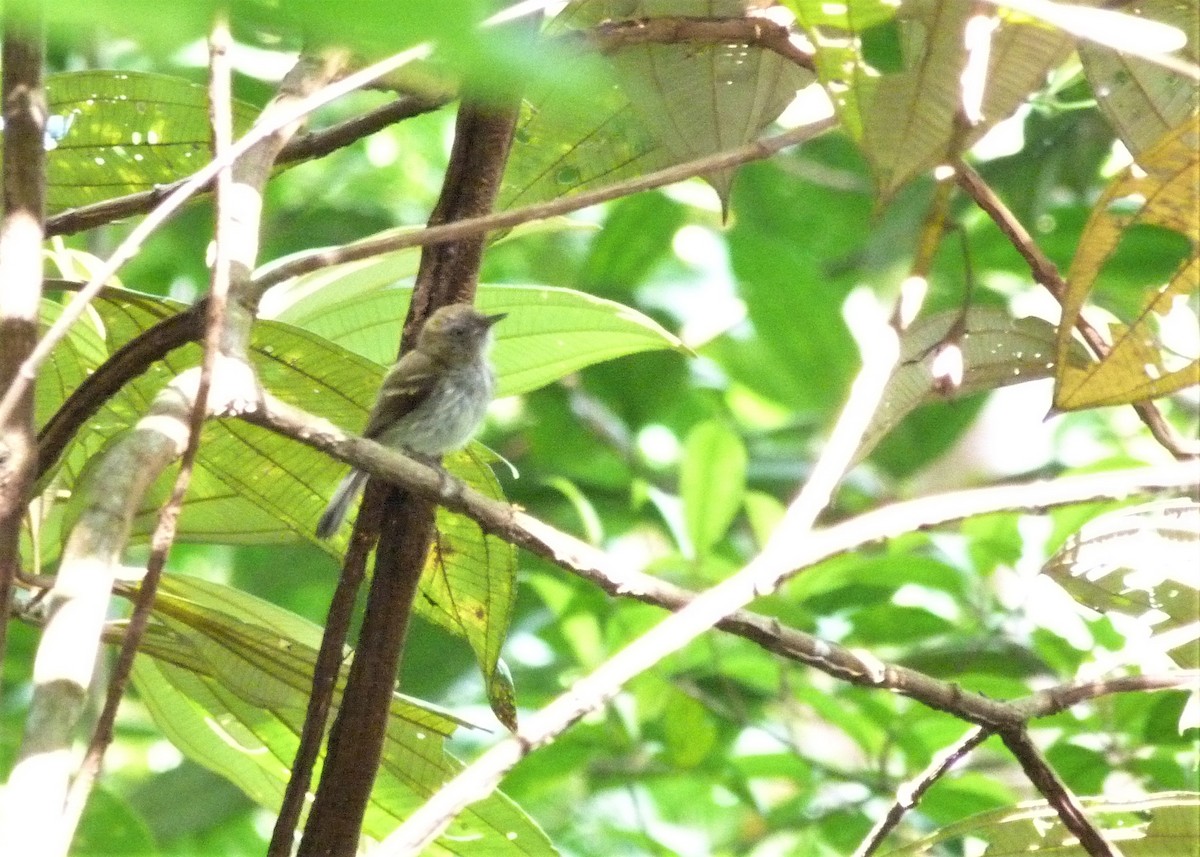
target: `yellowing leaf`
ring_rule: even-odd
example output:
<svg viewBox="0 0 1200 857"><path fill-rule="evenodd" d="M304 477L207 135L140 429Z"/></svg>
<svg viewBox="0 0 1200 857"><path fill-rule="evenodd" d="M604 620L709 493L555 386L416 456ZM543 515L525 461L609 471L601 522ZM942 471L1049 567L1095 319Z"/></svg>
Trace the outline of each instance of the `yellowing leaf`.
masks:
<svg viewBox="0 0 1200 857"><path fill-rule="evenodd" d="M1193 115L1150 149L1111 184L1094 207L1070 269L1058 340L1059 365L1054 406L1066 410L1143 401L1200 383L1200 354L1195 353L1196 302L1200 295L1200 221L1198 217L1198 183L1200 179L1200 121ZM1101 273L1127 231L1136 226L1162 227L1187 237L1192 251L1165 283L1146 283L1139 316L1111 326L1112 349L1102 361L1081 369L1061 359L1071 347L1072 330ZM1182 337L1169 337L1173 330L1182 331ZM1180 347L1191 347L1193 353L1181 353ZM1122 209L1130 206L1136 209L1131 215Z"/></svg>

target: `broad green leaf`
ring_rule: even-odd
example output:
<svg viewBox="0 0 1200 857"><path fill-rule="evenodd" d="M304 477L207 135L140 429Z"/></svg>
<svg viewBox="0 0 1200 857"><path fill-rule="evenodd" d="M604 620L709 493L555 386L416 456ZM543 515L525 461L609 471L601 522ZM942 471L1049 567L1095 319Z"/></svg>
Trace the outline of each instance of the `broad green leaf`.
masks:
<svg viewBox="0 0 1200 857"><path fill-rule="evenodd" d="M1008 117L1043 82L1046 72L1065 57L1072 45L1069 36L1042 24L1005 19L991 36L987 81L982 104L983 119L960 135L954 122L963 100L960 80L966 59L963 33L975 7L957 0L917 0L900 4L879 0L850 0L835 5L817 0L787 0L815 46L818 75L827 88L844 126L869 159L880 192L886 199L911 178L942 163L952 162L996 123Z"/></svg>
<svg viewBox="0 0 1200 857"><path fill-rule="evenodd" d="M66 398L107 356L107 349L95 314L86 314L80 322L71 326L58 348L54 357L38 375L35 393L35 425L43 426ZM61 314L63 304L48 298L42 298L38 332L43 335Z"/></svg>
<svg viewBox="0 0 1200 857"><path fill-rule="evenodd" d="M483 533L476 522L438 507L435 540L422 575L420 593L415 602L418 613L467 640L476 655L494 712L505 725L515 729L515 710L511 677L505 682L500 652L511 622L516 593L516 551L513 545L496 536ZM487 459L477 448L449 458L447 465L451 473L494 499L503 500L504 495Z"/></svg>
<svg viewBox="0 0 1200 857"><path fill-rule="evenodd" d="M687 531L697 558L703 558L711 548L726 532L741 506L744 499L748 456L742 439L725 424L711 419L698 425L686 437L680 476L680 494L683 501Z"/></svg>
<svg viewBox="0 0 1200 857"><path fill-rule="evenodd" d="M550 383L593 363L652 349L682 347L680 341L649 318L628 307L569 289L535 286L480 285L475 303L482 312L510 314L496 326L492 362L497 375L497 398L524 393ZM390 365L398 352L400 328L407 312L412 290L399 288L358 295L303 318L304 328L381 365Z"/></svg>
<svg viewBox="0 0 1200 857"><path fill-rule="evenodd" d="M515 208L612 184L664 167L668 162L665 150L644 125L617 83L615 71L606 59L576 44L561 47L560 74L535 82L526 94L514 134L513 151L509 159L497 201L497 209ZM550 29L546 35L563 39L562 28Z"/></svg>
<svg viewBox="0 0 1200 857"><path fill-rule="evenodd" d="M686 220L684 207L661 193L645 193L617 200L608 206L603 226L590 243L588 254L579 275L579 284L582 290L592 293L630 295L643 283L655 266L672 255L672 241Z"/></svg>
<svg viewBox="0 0 1200 857"><path fill-rule="evenodd" d="M61 73L47 77L46 94L50 116L47 132L47 207L52 211L76 207L170 183L196 171L210 160L210 129L206 88L182 78L135 71L87 71ZM235 133L242 133L252 122L258 111L248 104L233 102Z"/></svg>
<svg viewBox="0 0 1200 857"><path fill-rule="evenodd" d="M303 327L329 309L345 301L409 280L418 273L422 247L415 246L380 254L366 259L327 266L306 274L291 278L267 289L259 305L258 318L285 322ZM595 228L561 216L519 225L488 244L494 248L516 238L550 232L573 230L590 230ZM278 259L256 271L256 277L260 277L298 257L310 256L315 250L308 249ZM378 241L396 235L418 231L409 226L378 233L365 240ZM387 360L394 359L394 352Z"/></svg>
<svg viewBox="0 0 1200 857"><path fill-rule="evenodd" d="M772 532L785 515L786 509L782 502L774 496L760 491L747 491L744 500L745 512L756 542L760 548L765 545Z"/></svg>
<svg viewBox="0 0 1200 857"><path fill-rule="evenodd" d="M1192 857L1200 832L1200 795L1192 792L1167 792L1127 801L1080 798L1084 809L1106 839L1116 845L1126 857ZM1054 808L1045 801L1035 801L976 815L951 825L906 846L886 852L885 857L916 857L933 853L938 844L970 837L986 844L980 857L1009 857L1044 854L1060 857L1086 857L1087 852L1063 826Z"/></svg>
<svg viewBox="0 0 1200 857"><path fill-rule="evenodd" d="M70 854L74 857L108 857L118 854L128 857L151 857L160 853L145 819L141 817L127 801L105 788L95 788L90 794L76 833L71 842Z"/></svg>
<svg viewBox="0 0 1200 857"><path fill-rule="evenodd" d="M1200 383L1200 359L1195 338L1200 290L1200 220L1195 216L1200 203L1200 119L1193 115L1160 140L1111 183L1093 208L1069 271L1057 346L1058 362L1055 407L1066 410L1143 401ZM1103 270L1131 229L1144 227L1169 230L1187 238L1189 252L1166 282L1145 282L1139 316L1110 325L1111 350L1104 359L1083 369L1062 359L1072 345L1072 331Z"/></svg>
<svg viewBox="0 0 1200 857"><path fill-rule="evenodd" d="M1137 156L1157 142L1200 108L1200 92L1193 81L1154 62L1125 53L1097 46L1088 41L1081 41L1079 51L1084 70L1101 109L1129 150ZM1195 0L1135 0L1121 9L1144 20L1163 22L1182 29L1188 33L1186 55L1193 63L1200 61L1200 8Z"/></svg>
<svg viewBox="0 0 1200 857"><path fill-rule="evenodd" d="M1196 577L1197 559L1200 554L1200 505L1186 500L1151 503L1120 509L1089 521L1048 561L1043 570L1080 603L1099 612L1117 611L1136 619L1165 640L1171 640L1168 651L1179 666L1192 669L1200 668L1200 630L1195 626L1200 617L1200 586Z"/></svg>
<svg viewBox="0 0 1200 857"><path fill-rule="evenodd" d="M880 405L865 435L856 457L861 460L910 413L919 406L944 399L947 394L964 395L1053 376L1055 369L1055 327L1038 318L1013 319L1004 309L986 306L971 307L964 315L958 310L947 310L918 320L905 333L902 344L901 358L890 378ZM1077 366L1087 365L1087 355L1080 345L1074 343L1067 357ZM958 384L940 374L947 356L956 365ZM945 348L938 347L948 338Z"/></svg>
<svg viewBox="0 0 1200 857"><path fill-rule="evenodd" d="M134 676L141 696L160 728L188 757L230 779L258 803L275 810L285 787L305 712L320 629L278 607L231 588L189 578L169 576L164 579L144 649L151 659L139 659ZM441 747L458 722L431 708L397 696L393 702L382 766L367 813L363 832L375 839L383 838L462 766ZM467 810L430 853L473 854L481 846L496 854L553 854L553 849L538 828L507 798L497 792Z"/></svg>

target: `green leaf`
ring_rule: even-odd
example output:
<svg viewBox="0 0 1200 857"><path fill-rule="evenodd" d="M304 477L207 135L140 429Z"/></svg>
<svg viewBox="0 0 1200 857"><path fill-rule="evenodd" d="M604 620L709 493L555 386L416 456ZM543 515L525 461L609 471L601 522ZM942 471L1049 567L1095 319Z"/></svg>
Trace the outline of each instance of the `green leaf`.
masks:
<svg viewBox="0 0 1200 857"><path fill-rule="evenodd" d="M156 600L154 621L144 643L145 657L135 665L135 685L159 727L187 756L235 783L262 807L278 808L304 716L320 629L289 612L235 589L190 578L166 576ZM382 839L462 766L441 747L458 723L441 712L397 695L392 703L383 763L368 810L363 832L375 839ZM473 854L483 846L499 854L554 854L541 831L508 799L497 792L468 809L439 842L432 854Z"/></svg>
<svg viewBox="0 0 1200 857"><path fill-rule="evenodd" d="M478 660L493 710L506 726L515 730L515 709L512 683L500 661L500 651L510 626L516 594L516 551L514 546L495 535L485 534L475 521L438 507L435 542L427 559L415 605L419 614L467 640ZM488 461L476 449L452 456L446 464L451 473L494 499L503 500L503 494Z"/></svg>
<svg viewBox="0 0 1200 857"><path fill-rule="evenodd" d="M814 81L813 74L775 52L756 45L741 43L703 44L671 44L645 43L626 45L609 54L620 86L645 128L665 149L669 164L690 161L751 142L792 102L800 89ZM695 3L681 3L677 12L660 3L638 3L627 15L631 18L696 14ZM705 176L726 208L734 170L729 169ZM728 11L738 18L745 15L741 3L731 3ZM722 13L709 6L708 14L720 17Z"/></svg>
<svg viewBox="0 0 1200 857"><path fill-rule="evenodd" d="M979 306L968 309L964 316L958 309L944 311L918 320L904 334L900 359L888 382L883 398L856 456L857 460L863 460L881 440L917 407L945 399L944 384L956 397L1055 376L1056 327L1038 318L1013 319L1002 307ZM947 382L939 367L948 355L957 366L957 384ZM1082 346L1075 342L1067 357L1076 366L1087 365L1088 357Z"/></svg>
<svg viewBox="0 0 1200 857"><path fill-rule="evenodd" d="M1200 794L1189 792L1166 792L1135 800L1122 801L1081 798L1084 809L1106 838L1118 846L1126 857L1192 857L1200 832ZM939 843L971 837L985 843L984 857L1005 857L1018 854L1052 854L1056 857L1086 857L1087 852L1063 826L1055 809L1044 800L975 815L963 821L949 825L922 839L886 853L886 857L916 857L930 853Z"/></svg>
<svg viewBox="0 0 1200 857"><path fill-rule="evenodd" d="M372 256L365 259L326 266L311 272L290 278L267 289L259 304L258 317L305 327L339 304L413 278L418 272L422 247L414 246ZM562 216L518 225L496 240L489 242L489 249L526 236L569 231L589 231L595 228ZM256 277L262 277L296 259L310 256L318 250L307 249L276 259L256 271ZM364 241L384 241L390 237L421 231L410 226L377 232ZM396 356L394 352L378 362L390 362ZM339 248L319 248L327 252Z"/></svg>
<svg viewBox="0 0 1200 857"><path fill-rule="evenodd" d="M698 425L686 437L680 477L680 488L687 531L697 557L703 557L726 532L742 504L745 492L747 453L741 438L723 423L711 419Z"/></svg>
<svg viewBox="0 0 1200 857"><path fill-rule="evenodd" d="M1154 502L1116 510L1089 521L1062 546L1042 569L1080 603L1099 612L1117 611L1138 620L1157 636L1174 634L1168 653L1179 666L1191 669L1200 668L1200 640L1194 632L1178 640L1200 617L1200 590L1196 578L1196 558L1200 553L1200 505L1188 500Z"/></svg>
<svg viewBox="0 0 1200 857"><path fill-rule="evenodd" d="M90 793L76 833L71 843L70 854L74 857L111 857L118 854L124 857L149 857L160 853L145 820L122 798L105 788L96 788Z"/></svg>
<svg viewBox="0 0 1200 857"><path fill-rule="evenodd" d="M672 689L662 717L667 750L674 764L684 769L693 768L701 764L714 748L718 735L713 715L705 705L683 692Z"/></svg>
<svg viewBox="0 0 1200 857"><path fill-rule="evenodd" d="M774 120L812 78L811 73L771 51L752 44L643 43L618 46L602 57L575 35L578 30L603 22L638 20L663 16L744 17L747 10L742 2L676 3L648 2L619 3L587 0L571 3L551 24L547 32L568 48L555 77L532 89L517 127L514 150L500 196L500 207L523 205L597 187L749 142ZM733 171L725 171L707 177L725 205Z"/></svg>
<svg viewBox="0 0 1200 857"><path fill-rule="evenodd" d="M166 184L195 172L210 160L211 138L206 88L182 78L135 71L84 71L50 75L45 82L50 120L47 133L47 206L51 211L80 206ZM235 133L243 133L257 116L256 108L236 100L233 105Z"/></svg>
<svg viewBox="0 0 1200 857"><path fill-rule="evenodd" d="M507 312L510 316L496 326L492 362L497 375L497 398L523 393L543 386L591 364L647 350L683 347L679 340L648 317L628 307L573 290L539 286L480 285L475 305L485 313ZM411 289L399 288L358 295L332 305L322 302L320 311L310 314L304 309L305 301L298 302L288 315L299 320L304 328L381 365L390 365L398 352L400 330L411 296Z"/></svg>

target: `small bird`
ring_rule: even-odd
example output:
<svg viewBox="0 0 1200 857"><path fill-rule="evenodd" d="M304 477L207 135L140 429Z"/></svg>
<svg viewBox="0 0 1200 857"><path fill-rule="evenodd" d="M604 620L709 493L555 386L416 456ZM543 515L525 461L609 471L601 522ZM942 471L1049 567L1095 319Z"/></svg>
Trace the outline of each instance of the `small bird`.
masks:
<svg viewBox="0 0 1200 857"><path fill-rule="evenodd" d="M387 373L362 435L395 449L423 456L438 456L463 447L480 426L494 391L494 375L487 358L492 326L507 314L483 315L467 304L452 304L438 309L427 319L418 336L416 347L402 356ZM317 524L316 533L319 538L328 538L337 531L349 508L363 488L368 474L355 468L342 480Z"/></svg>

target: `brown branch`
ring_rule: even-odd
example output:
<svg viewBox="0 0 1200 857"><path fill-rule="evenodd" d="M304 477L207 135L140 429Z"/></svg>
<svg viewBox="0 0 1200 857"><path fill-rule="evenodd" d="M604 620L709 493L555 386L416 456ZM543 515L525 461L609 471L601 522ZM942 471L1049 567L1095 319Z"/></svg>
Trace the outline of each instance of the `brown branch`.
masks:
<svg viewBox="0 0 1200 857"><path fill-rule="evenodd" d="M1031 235L977 171L961 160L956 167L956 178L959 185L992 220L1026 262L1036 282L1042 285L1061 304L1066 298L1068 285L1055 264L1044 254ZM1133 402L1133 407L1156 440L1178 460L1200 457L1200 444L1181 439L1153 402ZM1095 356L1102 361L1112 350L1104 337L1080 314L1076 319L1075 327Z"/></svg>
<svg viewBox="0 0 1200 857"><path fill-rule="evenodd" d="M746 44L755 45L771 51L803 68L816 71L813 55L792 39L793 34L789 28L764 17L749 16L744 18L664 17L646 18L607 22L567 36L581 36L602 53L611 53L632 45L647 44Z"/></svg>
<svg viewBox="0 0 1200 857"><path fill-rule="evenodd" d="M1145 675L1125 676L1104 680L1066 684L1040 691L1009 704L1026 720L1053 715L1081 702L1110 694L1194 688L1200 677L1200 670L1185 670L1164 675ZM972 749L984 741L994 731L977 726L952 747L937 756L923 773L898 789L896 801L885 816L880 819L854 853L853 857L866 857L875 852L906 812L915 806L931 785L948 771Z"/></svg>
<svg viewBox="0 0 1200 857"><path fill-rule="evenodd" d="M43 23L39 7L4 15L0 96L3 100L4 145L3 160L3 219L0 223L0 390L6 389L18 380L21 367L36 347L42 283L42 257L44 193L44 129L47 112L42 84ZM31 385L0 424L0 610L7 612L14 579L19 568L20 533L37 464L33 394ZM7 621L0 615L0 664L4 661Z"/></svg>
<svg viewBox="0 0 1200 857"><path fill-rule="evenodd" d="M630 571L594 546L561 532L506 503L494 500L452 480L444 473L366 439L350 436L333 424L265 395L259 407L240 418L294 439L475 520L486 531L546 559L615 596L630 597L675 612L695 599L696 593L646 574ZM1200 483L1200 466L1178 464L958 491L896 503L813 533L809 540L796 547L796 569L882 539L983 514L1000 511L1039 511L1059 505L1129 497L1133 493L1173 491ZM935 709L952 713L980 726L1002 727L1054 712L1057 702L1041 694L1019 704L1022 708L973 693L907 668L874 660L817 637L783 627L774 619L741 609L720 622L718 627L753 641L768 650L819 669L839 679L864 687L886 687ZM1090 684L1063 699L1083 699L1100 689ZM1114 689L1132 689L1124 680L1113 685Z"/></svg>
<svg viewBox="0 0 1200 857"><path fill-rule="evenodd" d="M1079 843L1091 857L1121 857L1121 853L1116 847L1109 844L1088 817L1078 799L1059 778L1030 738L1026 729L1022 728L1000 730L999 734L1005 745L1016 758L1032 783L1045 797L1057 812L1065 827L1078 839Z"/></svg>
<svg viewBox="0 0 1200 857"><path fill-rule="evenodd" d="M363 817L380 761L392 694L419 580L433 536L434 503L405 491L389 490L383 497L379 543L361 631L339 710L331 730L321 776L298 852L303 857L353 853L359 839ZM506 108L481 107L466 101L460 108L450 160L439 201L430 218L431 225L485 215L495 203L518 115L516 104ZM458 302L473 302L485 237L481 232L452 243L425 245L402 338L402 351L410 347L426 318L439 307ZM375 521L375 495L366 498L360 517ZM362 525L356 521L354 538L360 538Z"/></svg>
<svg viewBox="0 0 1200 857"><path fill-rule="evenodd" d="M415 96L403 96L370 111L323 129L297 136L284 147L276 160L276 165L295 165L308 160L321 157L352 144L393 124L440 108L447 102L420 98ZM182 185L185 179L151 189L60 212L47 219L47 236L68 235L105 225L127 217L147 213ZM197 193L206 193L212 190L211 181L201 187Z"/></svg>
<svg viewBox="0 0 1200 857"><path fill-rule="evenodd" d="M991 735L993 731L977 725L955 744L935 756L926 769L916 777L901 785L897 790L897 798L887 813L879 819L851 857L868 857L875 852L908 811L914 808L931 786Z"/></svg>
<svg viewBox="0 0 1200 857"><path fill-rule="evenodd" d="M1194 689L1200 681L1200 670L1180 670L1176 672L1159 675L1134 675L1065 684L1039 691L1022 700L1012 703L1021 713L1022 719L1034 719L1054 715L1082 702L1108 695L1131 692L1145 692L1180 689Z"/></svg>
<svg viewBox="0 0 1200 857"><path fill-rule="evenodd" d="M307 802L313 774L320 752L337 682L344 657L344 645L348 637L358 591L364 577L366 562L378 536L379 525L377 521L367 522L360 513L329 607L319 649L314 663L312 688L309 696L299 742L268 848L268 857L290 857L295 845L295 833ZM380 490L383 486L377 483L374 489L368 487L367 491Z"/></svg>

